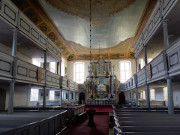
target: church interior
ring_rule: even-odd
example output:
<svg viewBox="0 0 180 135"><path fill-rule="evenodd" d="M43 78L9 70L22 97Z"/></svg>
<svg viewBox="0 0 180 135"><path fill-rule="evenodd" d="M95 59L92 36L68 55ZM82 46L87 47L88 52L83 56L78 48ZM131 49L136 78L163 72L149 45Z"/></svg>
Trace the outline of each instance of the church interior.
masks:
<svg viewBox="0 0 180 135"><path fill-rule="evenodd" d="M180 29L180 0L0 0L0 135L180 135Z"/></svg>

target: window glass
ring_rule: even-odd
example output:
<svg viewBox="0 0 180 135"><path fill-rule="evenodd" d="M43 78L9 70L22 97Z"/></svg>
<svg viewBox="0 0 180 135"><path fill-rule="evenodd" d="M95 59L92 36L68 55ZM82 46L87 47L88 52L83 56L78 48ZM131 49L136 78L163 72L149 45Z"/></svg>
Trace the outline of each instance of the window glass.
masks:
<svg viewBox="0 0 180 135"><path fill-rule="evenodd" d="M131 74L131 62L129 61L123 61L121 62L120 63L120 82L124 83L126 81L130 78Z"/></svg>
<svg viewBox="0 0 180 135"><path fill-rule="evenodd" d="M30 100L31 101L38 101L39 94L39 90L37 89L31 89Z"/></svg>
<svg viewBox="0 0 180 135"><path fill-rule="evenodd" d="M64 63L61 63L61 76L65 76L65 68Z"/></svg>
<svg viewBox="0 0 180 135"><path fill-rule="evenodd" d="M145 95L145 91L143 91L143 99L146 99Z"/></svg>
<svg viewBox="0 0 180 135"><path fill-rule="evenodd" d="M75 80L74 81L78 83L83 83L84 81L84 63L80 62L78 62L74 64L74 74L75 78L74 76Z"/></svg>
<svg viewBox="0 0 180 135"><path fill-rule="evenodd" d="M151 90L150 91L150 98L151 100L155 100L155 90L153 89Z"/></svg>
<svg viewBox="0 0 180 135"><path fill-rule="evenodd" d="M55 91L49 91L49 100L55 100Z"/></svg>
<svg viewBox="0 0 180 135"><path fill-rule="evenodd" d="M50 71L54 73L56 72L56 62L50 62Z"/></svg>
<svg viewBox="0 0 180 135"><path fill-rule="evenodd" d="M163 89L164 101L167 101L168 100L167 91L167 87L164 87Z"/></svg>
<svg viewBox="0 0 180 135"><path fill-rule="evenodd" d="M121 70L124 70L124 63L122 62L120 63L121 67L120 65Z"/></svg>
<svg viewBox="0 0 180 135"><path fill-rule="evenodd" d="M141 70L143 68L145 64L144 63L144 59L140 59L140 64L141 62L140 66L141 64Z"/></svg>
<svg viewBox="0 0 180 135"><path fill-rule="evenodd" d="M32 64L37 66L40 67L40 62L36 59L38 58L32 58Z"/></svg>

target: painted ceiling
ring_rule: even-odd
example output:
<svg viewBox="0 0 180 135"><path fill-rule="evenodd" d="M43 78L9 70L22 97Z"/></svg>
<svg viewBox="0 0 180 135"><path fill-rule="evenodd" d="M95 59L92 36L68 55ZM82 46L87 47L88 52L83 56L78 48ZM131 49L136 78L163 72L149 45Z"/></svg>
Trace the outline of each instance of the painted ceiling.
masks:
<svg viewBox="0 0 180 135"><path fill-rule="evenodd" d="M103 48L107 48L112 47L117 45L121 42L129 38L133 37L136 31L141 17L146 6L147 0L92 0L91 4L92 10L91 14L92 20L92 48L94 49ZM67 41L70 41L83 46L89 48L90 44L90 16L90 0L39 0L40 5L44 8L44 10L48 16L52 19L55 24L60 32Z"/></svg>
<svg viewBox="0 0 180 135"><path fill-rule="evenodd" d="M134 49L131 47L133 46L148 18L157 0L91 0L92 8L92 59L99 59L99 45L100 47L100 53L104 59L112 58L110 59L119 59L134 58ZM59 48L63 50L62 56L68 60L89 60L90 56L89 52L90 52L89 46L90 26L89 28L90 21L89 10L90 12L89 3L90 0L23 0L12 0L36 26L40 28Z"/></svg>

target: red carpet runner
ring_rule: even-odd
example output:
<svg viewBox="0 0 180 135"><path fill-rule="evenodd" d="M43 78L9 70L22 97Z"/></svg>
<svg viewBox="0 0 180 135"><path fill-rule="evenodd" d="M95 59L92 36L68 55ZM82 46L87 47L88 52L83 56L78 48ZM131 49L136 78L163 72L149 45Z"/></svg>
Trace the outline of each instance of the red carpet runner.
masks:
<svg viewBox="0 0 180 135"><path fill-rule="evenodd" d="M89 127L88 124L88 118L82 122L69 129L66 134L67 135L108 135L109 133L109 116L107 115L96 115L95 114L94 119L96 126L94 127Z"/></svg>
<svg viewBox="0 0 180 135"><path fill-rule="evenodd" d="M113 110L111 105L86 105L86 110L89 109L95 109L97 113L98 112L112 112Z"/></svg>

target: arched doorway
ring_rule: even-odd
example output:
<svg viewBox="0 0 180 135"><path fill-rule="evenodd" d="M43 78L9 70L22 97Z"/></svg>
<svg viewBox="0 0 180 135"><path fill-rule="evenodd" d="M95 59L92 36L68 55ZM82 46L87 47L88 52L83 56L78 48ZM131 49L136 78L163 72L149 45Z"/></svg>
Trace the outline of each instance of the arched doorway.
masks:
<svg viewBox="0 0 180 135"><path fill-rule="evenodd" d="M5 90L1 88L0 89L0 110L5 110L6 98L6 90Z"/></svg>
<svg viewBox="0 0 180 135"><path fill-rule="evenodd" d="M119 95L119 104L125 104L125 96L124 92L120 92Z"/></svg>
<svg viewBox="0 0 180 135"><path fill-rule="evenodd" d="M82 91L79 95L79 104L82 104L82 100L85 101L85 95Z"/></svg>

